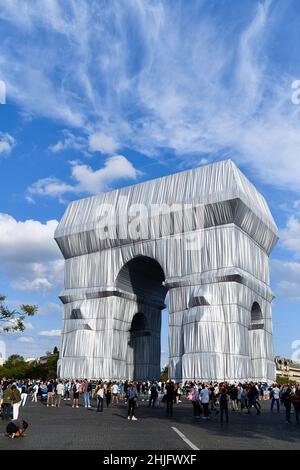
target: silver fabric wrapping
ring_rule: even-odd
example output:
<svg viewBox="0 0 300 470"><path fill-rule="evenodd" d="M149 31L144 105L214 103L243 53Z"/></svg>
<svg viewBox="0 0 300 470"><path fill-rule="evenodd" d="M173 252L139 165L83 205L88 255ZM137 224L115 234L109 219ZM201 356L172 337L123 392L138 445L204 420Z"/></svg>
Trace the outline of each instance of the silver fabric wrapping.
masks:
<svg viewBox="0 0 300 470"><path fill-rule="evenodd" d="M273 361L271 304L273 296L269 286L269 256L278 238L277 228L265 200L233 163L229 160L88 198L71 203L56 231L55 238L65 258L65 289L61 294L61 299L65 305L63 323L59 375L66 378L151 379L159 377L160 359L160 334L162 294L141 297L119 283L119 274L126 264L138 257L155 260L163 270L169 302L169 356L170 376L177 381L192 380L245 381L252 379L272 382L276 376ZM134 217L136 204L144 204L146 209L156 205L172 205L172 216L139 210L138 218L140 239L130 240L130 217ZM131 329L136 313L142 313L146 325L141 336ZM251 320L251 311L255 301L260 305L262 317L258 322ZM80 310L80 318L74 318L71 313ZM115 208L118 218L113 217L111 207ZM122 217L129 213L129 219Z"/></svg>

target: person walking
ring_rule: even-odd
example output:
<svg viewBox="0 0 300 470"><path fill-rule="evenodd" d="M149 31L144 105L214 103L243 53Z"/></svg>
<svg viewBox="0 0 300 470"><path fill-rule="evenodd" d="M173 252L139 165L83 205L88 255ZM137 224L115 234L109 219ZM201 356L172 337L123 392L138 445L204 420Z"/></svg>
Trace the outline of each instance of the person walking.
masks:
<svg viewBox="0 0 300 470"><path fill-rule="evenodd" d="M111 383L108 383L105 391L106 403L108 409L110 406L112 394Z"/></svg>
<svg viewBox="0 0 300 470"><path fill-rule="evenodd" d="M14 383L11 387L11 393L13 409L13 420L17 420L19 416L19 409L21 405L21 394L19 390L15 384Z"/></svg>
<svg viewBox="0 0 300 470"><path fill-rule="evenodd" d="M136 421L137 419L135 416L135 409L138 398L138 394L137 389L135 383L130 383L129 386L127 390L128 404L128 420L132 421Z"/></svg>

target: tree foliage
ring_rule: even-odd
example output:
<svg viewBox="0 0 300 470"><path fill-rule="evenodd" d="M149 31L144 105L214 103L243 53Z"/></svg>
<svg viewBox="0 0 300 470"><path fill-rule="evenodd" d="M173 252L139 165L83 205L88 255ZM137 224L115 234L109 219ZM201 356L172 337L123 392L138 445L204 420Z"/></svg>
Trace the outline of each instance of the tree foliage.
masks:
<svg viewBox="0 0 300 470"><path fill-rule="evenodd" d="M57 374L57 363L59 355L58 354L53 354L48 358L46 363L42 365L39 361L25 362L23 357L18 355L14 355L10 356L2 367L0 367L0 378L4 377L12 379L39 379L44 380L56 378Z"/></svg>
<svg viewBox="0 0 300 470"><path fill-rule="evenodd" d="M0 294L0 324L3 323L3 327L1 329L2 332L8 332L17 331L22 332L26 329L25 322L26 317L31 317L35 315L39 308L35 305L22 304L19 309L10 310L5 303L6 297Z"/></svg>

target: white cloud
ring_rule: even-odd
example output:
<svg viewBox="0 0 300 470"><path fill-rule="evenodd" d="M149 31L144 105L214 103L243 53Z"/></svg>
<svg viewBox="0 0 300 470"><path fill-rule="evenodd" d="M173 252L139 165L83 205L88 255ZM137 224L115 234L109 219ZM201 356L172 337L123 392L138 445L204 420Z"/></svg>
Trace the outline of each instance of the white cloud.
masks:
<svg viewBox="0 0 300 470"><path fill-rule="evenodd" d="M293 252L295 259L300 259L300 222L295 216L291 216L288 220L285 228L280 231L280 237L282 245L289 251Z"/></svg>
<svg viewBox="0 0 300 470"><path fill-rule="evenodd" d="M55 0L25 2L20 0L2 2L0 14L5 38L0 44L0 75L7 84L8 94L32 115L46 116L78 128L85 135L90 135L90 149L114 153L119 143L155 158L160 158L162 149L168 150L188 165L204 158L209 160L226 156L234 158L238 163L247 165L265 182L300 192L299 130L300 108L291 103L291 85L297 72L297 49L286 45L291 66L287 71L283 60L274 60L273 50L278 49L278 30L289 22L290 9L270 0L255 2L242 2L237 6L223 2L218 9L207 8L207 2L194 0L184 10L180 2L130 0L126 2L99 2L95 0L70 1L66 4ZM61 151L75 144L68 137L52 147L52 151ZM288 33L291 46L298 41L296 26L292 22ZM51 193L59 181L53 179Z"/></svg>
<svg viewBox="0 0 300 470"><path fill-rule="evenodd" d="M45 304L39 305L38 315L46 315L61 314L62 312L63 306L64 305L53 302L50 301Z"/></svg>
<svg viewBox="0 0 300 470"><path fill-rule="evenodd" d="M49 290L53 288L53 284L51 284L47 278L36 278L31 281L30 281L26 279L21 279L16 281L12 281L11 285L14 289L26 291L34 291L45 290Z"/></svg>
<svg viewBox="0 0 300 470"><path fill-rule="evenodd" d="M0 132L0 156L6 156L10 154L15 144L15 140L10 134L6 133Z"/></svg>
<svg viewBox="0 0 300 470"><path fill-rule="evenodd" d="M49 331L45 330L47 331L41 331L37 334L39 334L39 336L50 337L57 337L61 336L61 330L47 330Z"/></svg>
<svg viewBox="0 0 300 470"><path fill-rule="evenodd" d="M91 152L95 152L98 151L104 153L110 154L114 154L119 148L120 147L118 143L111 137L102 133L95 133L89 137L89 148Z"/></svg>
<svg viewBox="0 0 300 470"><path fill-rule="evenodd" d="M276 259L271 261L271 270L272 276L276 283L276 292L277 296L285 297L291 300L300 301L300 263L295 262L276 260Z"/></svg>
<svg viewBox="0 0 300 470"><path fill-rule="evenodd" d="M9 215L0 213L0 268L10 279L13 287L20 290L30 290L35 291L48 289L53 286L61 285L63 277L63 267L64 263L54 239L54 232L58 224L57 220L51 220L44 223L34 220L18 221Z"/></svg>
<svg viewBox="0 0 300 470"><path fill-rule="evenodd" d="M109 190L114 183L121 180L134 180L138 177L139 173L129 161L123 155L117 155L107 159L103 168L94 171L90 166L76 162L71 162L71 170L72 178L76 184L70 184L55 178L51 177L39 180L27 189L30 197L34 195L58 197L68 193L79 194L83 193L90 194L97 194L105 190Z"/></svg>
<svg viewBox="0 0 300 470"><path fill-rule="evenodd" d="M26 344L29 344L34 343L34 338L25 336L21 336L23 337L18 338L18 342Z"/></svg>
<svg viewBox="0 0 300 470"><path fill-rule="evenodd" d="M84 137L76 136L68 130L64 130L63 133L63 140L58 141L57 143L50 146L49 149L52 153L60 153L69 150L74 150L88 156L89 154L86 149L87 147L87 142L85 138Z"/></svg>

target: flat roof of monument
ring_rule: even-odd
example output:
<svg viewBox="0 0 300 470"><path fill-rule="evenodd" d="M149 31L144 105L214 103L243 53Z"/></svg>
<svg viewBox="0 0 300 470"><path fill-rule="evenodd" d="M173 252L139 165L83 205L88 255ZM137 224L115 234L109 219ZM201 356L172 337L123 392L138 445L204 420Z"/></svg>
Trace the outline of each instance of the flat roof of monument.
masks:
<svg viewBox="0 0 300 470"><path fill-rule="evenodd" d="M238 198L242 200L247 207L274 233L278 235L278 230L265 198L261 195L255 187L239 169L233 161L229 159L165 176L117 189L86 198L77 200L70 203L64 215L55 232L55 238L68 234L88 229L98 221L101 214L101 205L109 204L115 207L120 206L125 209L132 204L143 204L148 207L153 204L172 204L181 203L198 205L215 203Z"/></svg>

